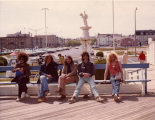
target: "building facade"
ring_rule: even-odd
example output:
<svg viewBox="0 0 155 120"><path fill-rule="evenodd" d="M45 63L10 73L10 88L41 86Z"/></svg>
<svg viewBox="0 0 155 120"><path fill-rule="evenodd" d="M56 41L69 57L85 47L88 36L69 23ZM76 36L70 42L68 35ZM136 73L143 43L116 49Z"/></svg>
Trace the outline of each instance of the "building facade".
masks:
<svg viewBox="0 0 155 120"><path fill-rule="evenodd" d="M121 39L121 41L120 46L124 47L135 46L135 38L133 37L125 37ZM136 46L138 46L138 39L136 39Z"/></svg>
<svg viewBox="0 0 155 120"><path fill-rule="evenodd" d="M47 47L57 47L59 43L58 38L56 35L47 35ZM46 35L37 35L37 38L42 38L43 40L43 47L46 47ZM36 37L36 36L35 35L35 37Z"/></svg>
<svg viewBox="0 0 155 120"><path fill-rule="evenodd" d="M147 45L148 43L148 38L153 38L151 39L155 40L155 30L136 30L136 39L138 39L138 45Z"/></svg>
<svg viewBox="0 0 155 120"><path fill-rule="evenodd" d="M2 37L0 38L1 40L0 45L1 43L2 48L11 49L9 50L14 49L20 49L31 48L35 48L33 47L38 46L40 48L44 47L42 45L42 41L43 43L42 39L37 39L33 37L30 36L30 32L29 34L23 34L20 32L22 31L18 32L14 34L7 34L7 35L6 37Z"/></svg>
<svg viewBox="0 0 155 120"><path fill-rule="evenodd" d="M113 46L113 34L99 34L98 32L97 41L97 45L102 46ZM114 34L114 39L116 47L117 45L117 41L121 40L122 38L122 34Z"/></svg>

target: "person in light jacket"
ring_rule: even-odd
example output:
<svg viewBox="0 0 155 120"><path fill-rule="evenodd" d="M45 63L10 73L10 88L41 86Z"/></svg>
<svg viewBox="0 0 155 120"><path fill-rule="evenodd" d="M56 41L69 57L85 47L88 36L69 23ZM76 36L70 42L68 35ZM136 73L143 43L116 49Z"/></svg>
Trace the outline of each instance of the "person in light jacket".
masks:
<svg viewBox="0 0 155 120"><path fill-rule="evenodd" d="M77 72L77 64L73 62L73 60L71 56L66 56L65 58L65 62L62 70L62 74L59 78L58 85L58 90L54 91L57 93L61 94L61 97L57 100L61 100L66 99L65 90L65 85L68 84L75 82L78 83L79 77L78 79Z"/></svg>

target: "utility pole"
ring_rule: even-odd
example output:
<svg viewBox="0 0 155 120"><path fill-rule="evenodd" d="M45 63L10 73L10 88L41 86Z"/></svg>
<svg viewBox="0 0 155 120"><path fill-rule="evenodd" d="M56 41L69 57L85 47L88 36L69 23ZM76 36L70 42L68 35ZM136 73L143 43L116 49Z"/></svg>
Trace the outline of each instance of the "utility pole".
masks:
<svg viewBox="0 0 155 120"><path fill-rule="evenodd" d="M46 38L46 51L47 49L47 33L46 20L46 10L50 10L48 8L44 8L41 10L45 10L45 26Z"/></svg>
<svg viewBox="0 0 155 120"><path fill-rule="evenodd" d="M137 7L135 10L135 57L136 55L136 13Z"/></svg>
<svg viewBox="0 0 155 120"><path fill-rule="evenodd" d="M113 49L115 52L115 44L114 37L115 39L114 34L114 1L112 0L112 4L113 12Z"/></svg>

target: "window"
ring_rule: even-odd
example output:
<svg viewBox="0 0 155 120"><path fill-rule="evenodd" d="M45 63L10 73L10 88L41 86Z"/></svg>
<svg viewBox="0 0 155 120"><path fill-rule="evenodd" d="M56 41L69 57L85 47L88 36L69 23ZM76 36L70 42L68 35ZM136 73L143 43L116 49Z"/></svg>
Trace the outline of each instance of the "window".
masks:
<svg viewBox="0 0 155 120"><path fill-rule="evenodd" d="M143 35L143 32L141 32L141 35Z"/></svg>

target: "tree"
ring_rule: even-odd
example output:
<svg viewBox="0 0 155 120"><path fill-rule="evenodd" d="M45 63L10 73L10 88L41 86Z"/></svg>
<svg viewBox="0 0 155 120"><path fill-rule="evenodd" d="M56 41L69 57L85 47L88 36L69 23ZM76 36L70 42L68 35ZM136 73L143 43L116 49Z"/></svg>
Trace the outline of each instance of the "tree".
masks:
<svg viewBox="0 0 155 120"><path fill-rule="evenodd" d="M94 45L96 43L97 39L96 38L91 41L91 45Z"/></svg>
<svg viewBox="0 0 155 120"><path fill-rule="evenodd" d="M68 40L67 43L64 44L67 46L77 46L81 45L80 41L76 40Z"/></svg>

